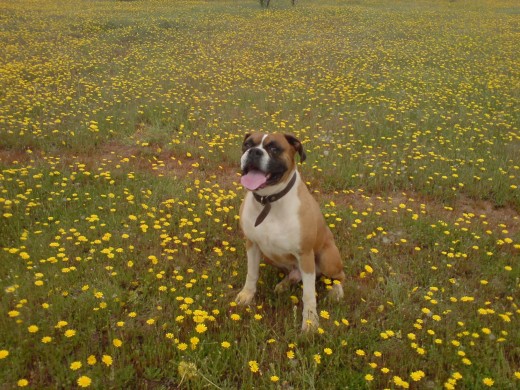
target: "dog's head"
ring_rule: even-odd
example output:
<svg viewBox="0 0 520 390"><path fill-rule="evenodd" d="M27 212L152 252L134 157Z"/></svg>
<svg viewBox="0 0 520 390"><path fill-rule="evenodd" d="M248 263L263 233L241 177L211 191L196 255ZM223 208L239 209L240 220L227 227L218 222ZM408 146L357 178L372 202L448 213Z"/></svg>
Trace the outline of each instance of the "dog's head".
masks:
<svg viewBox="0 0 520 390"><path fill-rule="evenodd" d="M295 157L296 153L298 153L302 162L305 160L306 156L301 143L298 139L291 135L285 134L274 134L254 133L246 135L243 144L243 154L241 158L241 163L242 175L241 182L244 187L251 191L255 191L288 181L296 166Z"/></svg>

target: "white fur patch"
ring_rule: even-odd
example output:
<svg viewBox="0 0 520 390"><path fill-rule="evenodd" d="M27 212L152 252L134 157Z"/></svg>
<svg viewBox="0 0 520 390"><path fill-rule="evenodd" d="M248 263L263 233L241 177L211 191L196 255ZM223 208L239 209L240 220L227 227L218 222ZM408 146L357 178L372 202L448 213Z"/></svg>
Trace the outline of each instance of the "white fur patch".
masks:
<svg viewBox="0 0 520 390"><path fill-rule="evenodd" d="M316 304L316 292L315 287L316 273L308 273L302 272L303 292L302 301L303 299L303 313L302 330L306 330L314 328L318 325L318 320Z"/></svg>
<svg viewBox="0 0 520 390"><path fill-rule="evenodd" d="M297 180L290 192L280 199L271 204L271 210L263 222L257 226L254 226L256 219L263 209L262 205L254 199L252 193L248 193L245 200L241 223L244 233L249 239L257 244L264 255L274 261L281 256L294 255L296 260L300 252L301 244L301 227L298 215L300 204L300 200L297 195L298 183L300 179L298 174ZM282 268L286 268L283 263L278 265ZM292 263L291 268L298 265Z"/></svg>
<svg viewBox="0 0 520 390"><path fill-rule="evenodd" d="M260 165L259 167L263 172L267 172L267 169L269 160L269 156L267 152L263 146L263 143L265 139L268 135L264 135L261 141L260 145L254 147L261 150L263 154L263 155L260 161ZM245 168L249 154L252 148L251 148L246 151L246 153L245 151L241 157L241 167L242 171Z"/></svg>

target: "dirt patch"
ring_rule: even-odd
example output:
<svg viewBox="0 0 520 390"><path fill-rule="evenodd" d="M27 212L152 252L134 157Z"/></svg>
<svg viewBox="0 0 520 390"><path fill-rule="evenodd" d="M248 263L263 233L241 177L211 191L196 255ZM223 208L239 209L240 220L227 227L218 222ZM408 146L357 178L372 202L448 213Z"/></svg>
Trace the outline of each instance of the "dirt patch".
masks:
<svg viewBox="0 0 520 390"><path fill-rule="evenodd" d="M218 163L208 162L202 157L189 157L185 154L177 153L170 149L163 149L156 145L149 146L133 145L112 141L103 145L93 153L61 153L59 158L62 165L84 164L87 170L95 171L101 168L119 168L135 172L168 177L183 177L192 174L201 180L212 177L220 188L228 190L240 190L240 177L238 165L228 161L222 161ZM496 233L505 230L511 235L520 233L520 213L511 207L496 207L489 201L474 199L461 195L456 199L450 201L449 205L417 193L397 192L379 195L368 193L361 189L345 191L320 191L319 179L309 187L311 191L321 205L334 201L338 208L360 211L387 211L397 208L410 208L417 212L425 211L429 215L440 220L453 223L462 220L473 219L483 222ZM5 164L25 164L46 157L42 151L0 149L0 161Z"/></svg>
<svg viewBox="0 0 520 390"><path fill-rule="evenodd" d="M4 149L0 148L0 162L6 164L13 164L26 163L33 159L35 154L33 151L25 150L20 150Z"/></svg>
<svg viewBox="0 0 520 390"><path fill-rule="evenodd" d="M520 234L520 213L511 207L496 207L492 202L483 200L473 199L460 194L457 199L450 201L449 205L438 200L429 198L417 193L399 192L381 195L367 194L361 188L344 193L323 193L319 192L314 194L321 204L333 201L338 208L345 208L360 211L370 210L375 211L398 209L411 209L417 213L425 212L433 218L452 223L469 220L477 220L486 224L487 228L497 232L507 230L509 235Z"/></svg>

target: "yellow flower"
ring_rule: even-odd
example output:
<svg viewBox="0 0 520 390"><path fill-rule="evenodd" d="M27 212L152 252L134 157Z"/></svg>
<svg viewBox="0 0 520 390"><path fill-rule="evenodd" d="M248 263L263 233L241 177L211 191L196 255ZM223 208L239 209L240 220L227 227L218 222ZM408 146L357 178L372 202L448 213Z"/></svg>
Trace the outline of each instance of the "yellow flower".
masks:
<svg viewBox="0 0 520 390"><path fill-rule="evenodd" d="M288 350L286 354L288 359L294 359L295 355L293 350Z"/></svg>
<svg viewBox="0 0 520 390"><path fill-rule="evenodd" d="M190 338L190 340L191 348L194 349L196 348L200 340L196 337L194 337Z"/></svg>
<svg viewBox="0 0 520 390"><path fill-rule="evenodd" d="M368 375L364 375L366 376L364 377L366 381L370 381L369 382L374 380L374 376L370 374L366 374Z"/></svg>
<svg viewBox="0 0 520 390"><path fill-rule="evenodd" d="M403 380L398 376L394 376L393 379L394 382L396 386L405 388L406 389L410 388L409 387L409 383Z"/></svg>
<svg viewBox="0 0 520 390"><path fill-rule="evenodd" d="M66 336L64 337L70 338L76 335L76 331L72 329L67 329L69 330L66 330L64 334Z"/></svg>
<svg viewBox="0 0 520 390"><path fill-rule="evenodd" d="M78 378L77 382L78 386L83 387L89 387L91 383L92 382L90 378L86 376L82 376Z"/></svg>
<svg viewBox="0 0 520 390"><path fill-rule="evenodd" d="M233 313L235 314L232 314L230 318L234 321L239 321L241 318L239 314Z"/></svg>
<svg viewBox="0 0 520 390"><path fill-rule="evenodd" d="M38 332L39 329L38 326L34 325L30 325L28 328L28 330L30 333L34 333Z"/></svg>
<svg viewBox="0 0 520 390"><path fill-rule="evenodd" d="M259 371L259 366L257 362L255 361L249 361L249 363L248 364L251 371L251 372L256 373Z"/></svg>
<svg viewBox="0 0 520 390"><path fill-rule="evenodd" d="M108 366L112 365L113 361L112 357L108 355L103 355L101 361L107 366Z"/></svg>
<svg viewBox="0 0 520 390"><path fill-rule="evenodd" d="M186 350L188 346L186 343L181 343L177 345L177 348L182 351Z"/></svg>
<svg viewBox="0 0 520 390"><path fill-rule="evenodd" d="M9 355L9 351L5 350L0 350L0 359L4 359L5 358Z"/></svg>
<svg viewBox="0 0 520 390"><path fill-rule="evenodd" d="M207 328L203 323L198 324L195 328L196 332L200 334L206 332Z"/></svg>
<svg viewBox="0 0 520 390"><path fill-rule="evenodd" d="M490 329L485 327L486 328L482 328L482 332L487 335L491 334L492 332Z"/></svg>
<svg viewBox="0 0 520 390"><path fill-rule="evenodd" d="M331 355L333 353L332 349L327 347L328 348L324 348L324 353L327 355Z"/></svg>
<svg viewBox="0 0 520 390"><path fill-rule="evenodd" d="M280 378L278 376L274 375L270 377L270 380L273 382L278 382Z"/></svg>
<svg viewBox="0 0 520 390"><path fill-rule="evenodd" d="M222 347L226 349L227 349L232 345L229 342L225 341L224 340L221 344Z"/></svg>
<svg viewBox="0 0 520 390"><path fill-rule="evenodd" d="M116 339L113 340L113 345L116 347L121 347L123 343L121 340L116 338Z"/></svg>
<svg viewBox="0 0 520 390"><path fill-rule="evenodd" d="M421 370L417 371L415 371L410 374L410 377L415 381L419 381L423 378L425 377L425 373Z"/></svg>
<svg viewBox="0 0 520 390"><path fill-rule="evenodd" d="M319 354L315 354L313 357L314 360L316 364L320 364L321 362L321 355Z"/></svg>
<svg viewBox="0 0 520 390"><path fill-rule="evenodd" d="M492 387L494 384L494 380L491 378L490 378L487 377L482 380L483 384L489 387Z"/></svg>
<svg viewBox="0 0 520 390"><path fill-rule="evenodd" d="M87 359L87 363L90 365L95 365L97 362L97 360L95 356L94 355L90 355Z"/></svg>
<svg viewBox="0 0 520 390"><path fill-rule="evenodd" d="M28 380L24 379L20 379L19 381L18 379L17 385L20 387L24 387L28 386L29 382Z"/></svg>
<svg viewBox="0 0 520 390"><path fill-rule="evenodd" d="M457 380L459 380L463 378L463 376L458 372L454 372L456 373L453 373L452 377Z"/></svg>
<svg viewBox="0 0 520 390"><path fill-rule="evenodd" d="M70 368L70 369L75 371L76 370L80 369L82 367L82 363L79 361L75 361L71 363Z"/></svg>

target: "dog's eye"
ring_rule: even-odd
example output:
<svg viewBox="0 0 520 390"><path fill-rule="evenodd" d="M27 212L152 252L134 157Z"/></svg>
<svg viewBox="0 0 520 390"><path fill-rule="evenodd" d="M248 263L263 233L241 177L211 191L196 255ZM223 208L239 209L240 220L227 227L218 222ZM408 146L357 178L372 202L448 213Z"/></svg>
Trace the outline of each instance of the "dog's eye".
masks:
<svg viewBox="0 0 520 390"><path fill-rule="evenodd" d="M242 151L244 152L251 148L253 146L252 142L247 142L242 145Z"/></svg>
<svg viewBox="0 0 520 390"><path fill-rule="evenodd" d="M280 148L273 144L272 144L267 147L267 148L269 152L269 153L273 154L277 154L281 151Z"/></svg>

